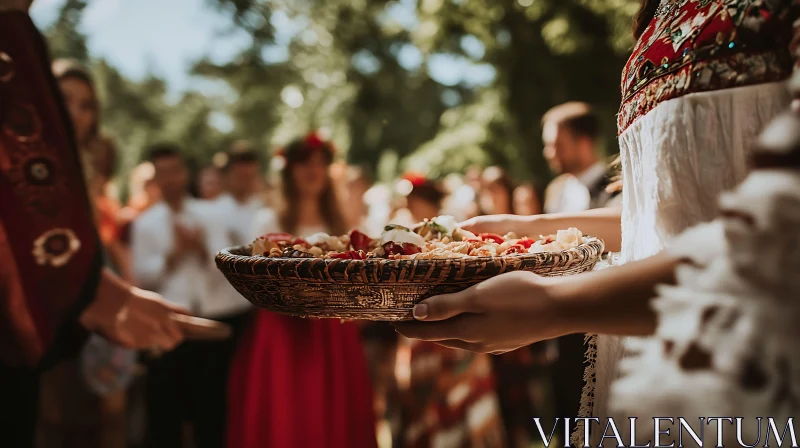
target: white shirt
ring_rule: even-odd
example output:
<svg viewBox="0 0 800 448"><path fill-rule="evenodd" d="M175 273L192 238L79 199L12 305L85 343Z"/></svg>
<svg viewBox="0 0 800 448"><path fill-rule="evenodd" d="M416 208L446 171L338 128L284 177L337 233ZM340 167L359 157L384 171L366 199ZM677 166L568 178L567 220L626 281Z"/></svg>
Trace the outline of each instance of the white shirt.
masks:
<svg viewBox="0 0 800 448"><path fill-rule="evenodd" d="M599 161L594 164L575 176L582 184L588 188L594 187L596 185L602 180L606 172L606 168L602 162Z"/></svg>
<svg viewBox="0 0 800 448"><path fill-rule="evenodd" d="M134 273L140 286L157 292L170 302L183 306L203 317L225 317L243 312L251 305L231 287L215 266L214 257L220 249L232 246L226 226L209 202L187 198L180 213L173 212L166 203L162 202L153 206L137 218L132 227L132 257ZM180 260L172 272L165 273L167 257L173 250L175 239L173 227L176 221L189 228L203 228L207 253L205 259L189 253Z"/></svg>
<svg viewBox="0 0 800 448"><path fill-rule="evenodd" d="M594 164L577 175L569 174L564 174L556 178L548 187L545 196L545 204L544 208L546 213L568 213L584 211L591 208L591 189L595 187L602 179L606 171L605 166L599 161Z"/></svg>
<svg viewBox="0 0 800 448"><path fill-rule="evenodd" d="M250 244L259 235L252 232L252 228L256 215L263 206L263 202L259 198L254 196L243 202L239 202L231 194L224 194L214 201L215 212L228 225L230 240L234 246Z"/></svg>

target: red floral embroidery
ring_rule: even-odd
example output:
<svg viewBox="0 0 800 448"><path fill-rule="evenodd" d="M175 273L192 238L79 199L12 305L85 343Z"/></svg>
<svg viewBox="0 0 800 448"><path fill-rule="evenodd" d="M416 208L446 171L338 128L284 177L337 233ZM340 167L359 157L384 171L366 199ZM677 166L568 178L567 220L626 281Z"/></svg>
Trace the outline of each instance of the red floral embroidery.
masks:
<svg viewBox="0 0 800 448"><path fill-rule="evenodd" d="M661 102L688 94L783 80L791 74L793 62L797 64L800 48L800 6L795 2L767 2L760 0L683 0L663 17L655 18L638 41L622 75L623 102L618 117L618 126L620 134L638 118L646 114Z"/></svg>

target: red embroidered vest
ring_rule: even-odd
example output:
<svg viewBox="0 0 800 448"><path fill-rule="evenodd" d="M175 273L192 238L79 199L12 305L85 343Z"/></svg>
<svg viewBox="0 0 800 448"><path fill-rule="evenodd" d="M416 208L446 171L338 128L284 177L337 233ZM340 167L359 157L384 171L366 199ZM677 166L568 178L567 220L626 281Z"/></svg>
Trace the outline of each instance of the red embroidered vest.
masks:
<svg viewBox="0 0 800 448"><path fill-rule="evenodd" d="M646 114L661 102L688 94L784 80L788 78L800 57L800 0L662 0L659 10L634 47L632 55L622 73L622 104L618 117L618 129L620 134L637 119Z"/></svg>

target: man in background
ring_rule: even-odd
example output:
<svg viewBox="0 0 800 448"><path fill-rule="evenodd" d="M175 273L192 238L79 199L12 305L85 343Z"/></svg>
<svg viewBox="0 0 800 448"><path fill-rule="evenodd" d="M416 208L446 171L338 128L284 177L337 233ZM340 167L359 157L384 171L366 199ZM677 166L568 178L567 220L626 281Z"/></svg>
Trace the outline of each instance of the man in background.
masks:
<svg viewBox="0 0 800 448"><path fill-rule="evenodd" d="M544 156L552 171L559 174L548 186L545 193L544 212L550 213L575 212L607 206L612 197L606 190L609 183L606 166L597 156L597 145L600 135L599 122L588 103L570 102L555 107L546 113L542 121L543 127Z"/></svg>
<svg viewBox="0 0 800 448"><path fill-rule="evenodd" d="M259 192L259 181L263 174L261 165L257 153L244 143L238 141L225 154L225 161L221 168L224 191L215 202L215 210L225 221L229 229L230 239L234 245L243 245L251 243L258 235L252 235L256 212L265 206Z"/></svg>
<svg viewBox="0 0 800 448"><path fill-rule="evenodd" d="M155 170L154 178L164 199L143 212L132 225L132 253L135 276L141 284L162 294L167 300L183 306L202 316L211 316L238 327L237 318L249 308L249 303L240 296L231 293L232 289L214 266L214 256L219 249L232 245L225 222L216 213L211 203L190 198L188 194L189 170L179 147L168 144L158 144L148 151ZM199 448L224 446L225 435L227 374L235 346L233 338L223 341L193 341L149 363L146 390L148 422L148 447L183 447L183 421L192 423L195 443Z"/></svg>
<svg viewBox="0 0 800 448"><path fill-rule="evenodd" d="M543 128L544 156L554 173L560 173L546 188L544 208L545 213L565 213L612 206L621 197L610 193L606 189L610 182L605 164L601 162L597 155L600 132L598 119L588 104L579 102L570 102L555 107L545 114L542 121ZM576 334L561 337L543 344L551 344L549 352L556 354L556 358L549 367L553 393L555 417L567 418L576 416L579 410L584 381L585 357L584 334Z"/></svg>

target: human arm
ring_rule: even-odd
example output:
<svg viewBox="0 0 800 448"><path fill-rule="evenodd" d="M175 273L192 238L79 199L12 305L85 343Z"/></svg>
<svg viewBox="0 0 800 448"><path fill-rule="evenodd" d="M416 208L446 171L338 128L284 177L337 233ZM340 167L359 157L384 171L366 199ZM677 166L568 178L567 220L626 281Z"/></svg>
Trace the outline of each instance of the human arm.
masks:
<svg viewBox="0 0 800 448"><path fill-rule="evenodd" d="M573 333L596 333L626 335L648 335L654 330L656 321L654 312L650 308L650 299L655 296L655 285L674 282L674 270L679 258L669 253L662 253L653 257L614 268L566 277L545 278L526 272L513 272L493 278L458 293L438 296L423 301L414 308L416 321L396 324L397 331L408 337L438 342L445 346L481 352L500 353L510 351L535 342Z"/></svg>
<svg viewBox="0 0 800 448"><path fill-rule="evenodd" d="M511 231L521 236L537 237L539 235L555 234L559 230L576 227L584 234L598 237L604 241L606 251L613 252L619 252L621 248L621 207L609 207L574 213L567 213L545 214L529 216L509 215L501 215L481 216L468 220L461 224L462 227L475 233L494 233L502 235Z"/></svg>
<svg viewBox="0 0 800 448"><path fill-rule="evenodd" d="M160 295L134 287L106 268L102 273L95 298L81 314L79 320L84 327L128 348L142 349L156 347L160 349L170 350L183 340L183 334L173 316L175 313L186 314L186 310L163 300Z"/></svg>

